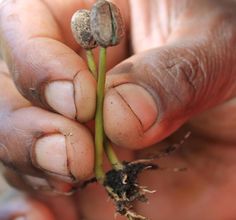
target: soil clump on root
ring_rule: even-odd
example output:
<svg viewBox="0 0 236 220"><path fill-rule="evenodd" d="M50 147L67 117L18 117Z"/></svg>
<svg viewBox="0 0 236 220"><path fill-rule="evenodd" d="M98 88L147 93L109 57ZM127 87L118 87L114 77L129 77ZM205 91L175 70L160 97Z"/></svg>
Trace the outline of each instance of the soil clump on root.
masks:
<svg viewBox="0 0 236 220"><path fill-rule="evenodd" d="M148 190L147 187L141 186L138 183L138 177L140 173L146 170L155 170L159 168L157 164L151 163L152 160L148 159L140 160L130 162L123 162L123 168L118 170L112 169L107 172L105 180L103 184L109 196L114 203L116 208L116 212L122 215L127 217L127 219L134 220L148 220L147 218L137 214L133 209L133 203L137 201L143 202L147 202L148 200L146 196L147 193L155 193L155 190ZM92 182L96 182L95 178L85 182L84 187Z"/></svg>

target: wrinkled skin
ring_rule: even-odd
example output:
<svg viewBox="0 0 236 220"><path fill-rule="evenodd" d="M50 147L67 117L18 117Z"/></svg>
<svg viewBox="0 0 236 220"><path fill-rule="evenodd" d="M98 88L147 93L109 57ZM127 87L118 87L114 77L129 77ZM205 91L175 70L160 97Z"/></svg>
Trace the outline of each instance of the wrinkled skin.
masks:
<svg viewBox="0 0 236 220"><path fill-rule="evenodd" d="M157 193L150 195L148 205L136 204L136 210L151 219L170 220L221 220L236 219L235 200L236 196L235 183L236 159L234 155L236 140L235 100L236 56L234 49L236 41L236 0L182 0L176 1L172 0L121 0L114 2L120 7L125 19L127 36L119 46L109 49L108 64L109 68L104 109L105 130L110 139L116 144L120 157L127 160L144 157L148 154L155 154L160 148L180 141L189 129L193 134L174 155L155 161L163 167L186 167L188 171L179 173L160 171L144 173L141 182L152 189L157 189ZM91 176L93 165L93 145L92 136L84 124L93 118L95 106L95 82L89 73L84 60L84 52L75 42L69 29L69 20L74 11L80 8L89 8L93 1L5 0L0 7L0 45L7 68L2 61L0 68L0 115L1 119L0 132L0 157L5 166L5 177L13 186L29 192L29 196L13 192L8 196L2 194L0 209L0 220L7 220L17 216L27 216L29 220L77 219L96 220L112 220L114 213L112 203L107 201L107 197L101 187L93 185L71 197L50 197L39 190L31 190L35 184L26 180L26 176L36 176L46 181L55 191L68 192L74 184L73 178L81 181ZM58 86L50 87L55 81L59 82ZM66 94L64 99L60 99L62 94ZM63 147L65 142L67 151ZM45 153L45 149L52 149Z"/></svg>

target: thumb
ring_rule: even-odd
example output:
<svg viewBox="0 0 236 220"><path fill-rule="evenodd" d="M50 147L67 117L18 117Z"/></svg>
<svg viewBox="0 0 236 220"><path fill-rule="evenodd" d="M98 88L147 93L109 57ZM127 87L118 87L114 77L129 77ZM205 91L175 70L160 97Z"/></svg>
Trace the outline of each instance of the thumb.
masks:
<svg viewBox="0 0 236 220"><path fill-rule="evenodd" d="M233 51L234 40L236 36L236 32L235 27L223 26L216 27L209 35L209 30L197 35L183 35L179 34L166 46L150 50L133 56L117 66L108 73L107 88L104 104L104 109L105 131L109 138L117 145L135 149L149 146L163 139L172 133L194 115L203 111L232 97L235 93L235 71L236 55ZM218 33L228 33L221 35Z"/></svg>

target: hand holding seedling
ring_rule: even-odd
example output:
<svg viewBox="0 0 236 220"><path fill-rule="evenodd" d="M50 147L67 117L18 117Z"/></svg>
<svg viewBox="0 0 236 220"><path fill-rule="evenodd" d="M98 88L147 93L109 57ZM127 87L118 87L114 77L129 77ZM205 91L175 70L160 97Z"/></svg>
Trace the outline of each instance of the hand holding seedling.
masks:
<svg viewBox="0 0 236 220"><path fill-rule="evenodd" d="M145 170L156 169L159 167L152 163L150 159L146 159L129 162L123 161L125 162L120 161L113 149L112 145L104 132L103 108L104 102L104 96L106 77L106 54L107 47L115 46L120 43L125 33L123 20L119 8L109 1L101 0L95 3L90 11L86 10L79 10L73 14L71 22L71 27L75 40L86 50L88 67L97 81L97 87L96 91L97 95L96 103L95 124L95 165L94 169L95 177L85 182L84 186L93 182L98 182L104 187L108 195L113 201L116 208L116 212L126 217L131 220L133 219L146 220L147 218L136 213L133 209L135 201L147 202L146 193L153 193L156 191L152 191L138 184L138 175ZM99 61L99 65L98 72L92 50L98 45L100 46ZM112 169L107 172L104 171L104 162L103 155L105 152Z"/></svg>
<svg viewBox="0 0 236 220"><path fill-rule="evenodd" d="M156 162L164 167L188 167L188 172L174 174L169 172L156 171L143 173L140 183L158 192L149 196L150 205L134 204L134 210L151 219L184 219L191 220L204 218L218 220L235 218L234 200L235 142L234 102L235 90L235 13L235 1L177 1L152 1L132 0L114 2L121 10L126 30L124 39L116 47L108 48L107 55L107 74L104 104L104 130L110 141L116 144L116 151L120 160L132 161L157 152L159 147L145 148L173 134L163 145L178 143L186 134L185 130L175 131L184 124L187 131L191 130L192 134L183 148L174 155ZM94 138L84 124L95 117L97 83L87 64L86 57L90 52L85 50L74 41L70 28L70 20L73 13L79 9L90 10L92 3L88 1L38 1L21 0L19 1L4 1L0 7L0 42L2 53L11 73L11 78L1 74L1 97L0 102L1 122L0 137L1 143L0 158L9 169L7 175L9 182L19 188L28 190L34 188L33 194L44 191L60 194L70 194L78 182L90 178L94 167ZM0 217L9 218L16 212L20 215L26 215L35 220L37 210L45 210L38 213L45 220L54 219L47 207L53 207L58 219L63 218L78 219L77 208L82 219L112 219L114 212L113 204L106 202L107 196L100 186L90 185L85 190L79 192L75 202L74 198L65 198L59 201L55 199L47 199L46 203L33 203L28 200L4 200L4 206L0 205ZM19 211L12 201L26 205ZM98 68L98 50L93 53ZM142 150L134 153L135 148ZM1 67L2 72L9 72Z"/></svg>

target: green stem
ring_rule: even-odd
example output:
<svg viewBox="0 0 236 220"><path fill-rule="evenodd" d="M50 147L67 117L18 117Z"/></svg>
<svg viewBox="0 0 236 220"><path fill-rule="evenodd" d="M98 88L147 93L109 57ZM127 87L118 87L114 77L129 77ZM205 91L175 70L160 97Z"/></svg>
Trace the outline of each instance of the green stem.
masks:
<svg viewBox="0 0 236 220"><path fill-rule="evenodd" d="M105 149L107 157L108 157L109 161L114 169L116 170L120 170L123 169L123 165L122 164L119 160L114 150L111 145L110 141L107 138L105 144Z"/></svg>
<svg viewBox="0 0 236 220"><path fill-rule="evenodd" d="M103 163L104 143L104 136L103 115L103 108L104 94L105 82L106 62L106 48L101 47L100 49L99 60L98 83L97 81L97 103L96 107L95 124L95 173L97 180L101 183L103 183L105 178L105 173L103 169Z"/></svg>
<svg viewBox="0 0 236 220"><path fill-rule="evenodd" d="M119 170L123 168L123 166L121 162L119 160L108 139L106 139L105 142L105 151L109 161L114 169L117 170ZM90 70L95 78L97 77L97 69L92 50L86 50L87 60L88 66ZM105 68L106 60L105 61L102 57L99 65L102 65L105 72ZM98 176L103 176L101 169L102 168L98 168ZM102 166L99 158L96 158L96 161L99 161L100 166ZM100 143L98 144L99 148L100 149L101 145ZM104 138L104 132L103 134L103 140ZM105 85L105 81L103 78L104 83ZM98 140L98 142L102 141L100 140ZM101 118L98 120L101 121ZM99 150L98 150L99 153L101 151ZM103 86L103 90L104 92L104 88ZM102 119L102 123L103 125L103 121ZM106 74L105 73L101 73L104 74ZM100 115L99 117L101 117ZM100 123L101 125L101 122ZM103 177L102 178L103 180Z"/></svg>
<svg viewBox="0 0 236 220"><path fill-rule="evenodd" d="M86 53L88 66L95 79L97 80L97 69L93 54L92 50L88 49L87 51L86 49Z"/></svg>

